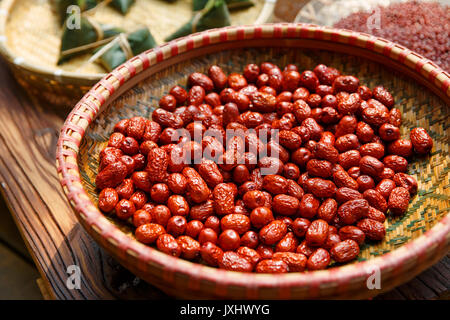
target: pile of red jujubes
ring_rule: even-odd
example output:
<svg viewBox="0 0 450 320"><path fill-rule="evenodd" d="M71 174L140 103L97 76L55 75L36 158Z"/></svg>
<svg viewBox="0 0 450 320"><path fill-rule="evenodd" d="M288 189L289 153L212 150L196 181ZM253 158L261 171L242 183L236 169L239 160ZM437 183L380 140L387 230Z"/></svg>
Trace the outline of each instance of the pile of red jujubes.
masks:
<svg viewBox="0 0 450 320"><path fill-rule="evenodd" d="M367 22L369 18L373 15L373 12L356 12L337 22L333 27L349 29L361 32L365 32L391 40L405 46L434 61L446 71L450 71L450 52L449 48L450 30L450 7L441 5L436 2L409 1L404 3L394 3L386 7L380 6L378 8L380 16L380 27L371 29Z"/></svg>
<svg viewBox="0 0 450 320"><path fill-rule="evenodd" d="M394 105L394 99L386 89L380 86L371 89L359 83L359 79L322 64L300 73L295 65L287 65L283 70L268 61L260 65L248 64L242 74L234 73L228 75L218 66L211 66L207 75L196 72L188 77L189 92L177 85L161 98L151 120L139 117L123 120L116 124L107 147L101 151L99 172L95 183L100 192L99 209L135 225L135 239L145 244L154 245L164 253L228 270L250 272L277 273L324 269L333 261L343 264L356 258L365 239L382 240L385 235L384 221L388 209L395 217L406 213L410 198L417 190L417 181L406 173L409 158L413 153L428 154L434 142L423 128L412 129L409 140L400 138L401 113ZM245 134L228 136L230 130ZM191 138L200 133L200 140Z"/></svg>

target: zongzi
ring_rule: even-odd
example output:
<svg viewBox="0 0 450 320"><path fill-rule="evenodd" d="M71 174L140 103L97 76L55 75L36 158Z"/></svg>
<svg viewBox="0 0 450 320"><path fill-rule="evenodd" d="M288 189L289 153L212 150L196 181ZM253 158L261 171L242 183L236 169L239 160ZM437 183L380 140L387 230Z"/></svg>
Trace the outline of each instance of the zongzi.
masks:
<svg viewBox="0 0 450 320"><path fill-rule="evenodd" d="M253 1L249 0L225 0L228 8L230 10L235 10L247 8L253 6L255 6L254 5Z"/></svg>
<svg viewBox="0 0 450 320"><path fill-rule="evenodd" d="M129 10L132 5L135 1L136 0L112 0L111 3L112 6L123 14L126 14Z"/></svg>
<svg viewBox="0 0 450 320"><path fill-rule="evenodd" d="M107 71L111 71L133 57L143 52L156 46L156 42L153 37L148 28L142 28L127 35L123 33L110 44L98 49L96 53L101 53L104 49L108 49L99 57L98 61Z"/></svg>
<svg viewBox="0 0 450 320"><path fill-rule="evenodd" d="M200 31L208 30L209 29L222 27L230 25L230 17L228 9L226 5L225 0L208 0L205 6L199 10L195 10L194 14L190 21L186 23L171 35L164 40L168 41L194 33ZM194 8L198 8L199 6L194 3Z"/></svg>
<svg viewBox="0 0 450 320"><path fill-rule="evenodd" d="M66 20L69 15L73 13L71 6L76 6L81 10L78 12L83 12L87 10L91 9L97 6L98 2L98 0L53 0L54 5L55 5L60 18L61 23L62 23Z"/></svg>
<svg viewBox="0 0 450 320"><path fill-rule="evenodd" d="M70 27L66 22L65 25L61 43L60 56L58 62L59 65L76 55L87 52L101 45L102 41L106 41L114 36L123 32L122 30L108 25L98 23L88 17L80 16L79 28Z"/></svg>

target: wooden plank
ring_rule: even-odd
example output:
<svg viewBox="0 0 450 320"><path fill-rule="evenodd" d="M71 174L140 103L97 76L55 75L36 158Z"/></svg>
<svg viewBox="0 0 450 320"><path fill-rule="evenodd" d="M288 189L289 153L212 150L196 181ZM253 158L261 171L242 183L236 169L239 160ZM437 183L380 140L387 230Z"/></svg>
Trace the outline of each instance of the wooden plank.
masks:
<svg viewBox="0 0 450 320"><path fill-rule="evenodd" d="M79 225L60 187L55 167L55 146L59 130L65 117L57 112L44 108L34 99L30 97L17 85L4 65L0 63L0 124L0 188L12 210L14 219L19 228L36 265L53 296L57 299L158 299L166 297L163 293L137 278L122 267L94 242ZM66 285L67 275L66 270L69 265L78 265L82 273L80 290L69 290ZM418 288L418 293L410 296L416 298L424 298L420 293L424 287L412 282L411 287ZM405 298L409 295L400 291L393 293L399 298ZM444 283L449 283L449 277L446 273ZM438 266L438 273L443 274L442 266ZM435 286L437 282L433 281L429 286ZM427 298L432 296L426 291ZM428 283L429 278L422 280Z"/></svg>

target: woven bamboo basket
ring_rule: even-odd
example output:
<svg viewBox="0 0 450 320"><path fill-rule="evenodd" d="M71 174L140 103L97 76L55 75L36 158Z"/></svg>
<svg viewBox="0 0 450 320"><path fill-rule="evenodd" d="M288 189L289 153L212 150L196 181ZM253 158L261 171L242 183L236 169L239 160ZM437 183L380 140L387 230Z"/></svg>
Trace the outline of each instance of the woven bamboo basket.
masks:
<svg viewBox="0 0 450 320"><path fill-rule="evenodd" d="M17 81L31 93L46 102L69 111L93 85L106 75L104 69L95 63L91 64L84 63L90 58L88 54L77 57L62 65L57 66L62 29L56 12L52 6L51 0L3 0L0 4L0 53L7 61ZM108 23L122 28L126 31L134 31L136 26L147 25L158 43L162 44L165 37L169 35L191 17L191 0L179 0L174 3L169 3L159 0L136 0L127 15L123 16L110 7L103 7L95 12L94 16L95 20L101 23ZM233 25L267 22L271 17L276 1L270 0L256 0L254 6L250 8L231 12L231 21Z"/></svg>
<svg viewBox="0 0 450 320"><path fill-rule="evenodd" d="M57 148L57 167L61 184L80 222L93 238L123 265L140 277L171 295L184 298L280 299L327 298L367 298L389 290L412 278L436 262L450 250L449 182L450 178L449 138L450 134L450 76L432 62L405 48L380 38L354 32L300 24L270 24L268 25L231 27L213 30L186 37L141 54L110 73L91 89L69 115L62 129ZM283 65L296 62L300 70L309 69L321 62L339 69L345 74L354 74L368 87L382 84L390 90L403 114L402 135L407 135L410 129L417 126L425 127L434 140L434 147L430 156L414 159L409 166L409 173L417 179L419 191L411 200L408 211L403 217L386 219L386 237L382 242L364 244L357 262L320 271L277 275L241 273L221 270L175 258L136 241L130 227L102 214L97 207L97 193L95 189L95 177L97 173L99 152L105 146L116 122L133 116L149 116L161 97L175 84L186 85L187 75L195 71L204 71L212 64L219 64L226 72L241 71L248 62L257 63L268 60ZM381 290L369 290L366 280L377 271L381 277Z"/></svg>

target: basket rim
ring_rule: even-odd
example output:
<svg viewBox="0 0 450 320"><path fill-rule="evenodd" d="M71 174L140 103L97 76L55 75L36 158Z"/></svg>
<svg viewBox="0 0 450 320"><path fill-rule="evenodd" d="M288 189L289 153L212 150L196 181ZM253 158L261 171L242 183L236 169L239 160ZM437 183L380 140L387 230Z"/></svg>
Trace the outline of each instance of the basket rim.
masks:
<svg viewBox="0 0 450 320"><path fill-rule="evenodd" d="M48 77L61 82L70 84L91 85L104 77L109 73L83 73L67 71L57 66L51 67L41 66L30 63L25 59L17 55L7 46L6 39L6 27L10 13L13 7L18 0L4 0L0 5L0 54L13 66L41 76ZM274 10L276 0L263 0L264 4L255 22L257 24L267 22Z"/></svg>
<svg viewBox="0 0 450 320"><path fill-rule="evenodd" d="M226 271L175 258L142 244L128 236L110 222L105 217L91 201L82 185L77 162L78 148L87 128L104 106L111 101L107 100L125 83L148 68L183 53L223 42L250 39L311 39L345 44L351 47L365 48L378 54L400 63L418 74L443 94L444 97L450 98L450 76L431 61L406 48L381 38L352 31L305 24L280 23L248 26L234 26L206 31L178 39L148 51L130 60L106 76L87 93L68 116L61 131L57 146L56 162L61 184L80 221L94 237L102 240L101 245L113 246L114 252L121 257L136 258L143 266L147 264L163 268L164 272L184 274L197 281L205 280L213 282L220 286L238 286L256 290L263 287L277 287L289 298L288 288L295 286L308 286L313 290L319 289L323 286L336 285L340 288L345 288L354 281L365 281L376 268L391 275L401 271L405 265L419 264L431 255L435 256L448 248L450 241L450 214L446 215L424 234L404 245L388 253L365 261L318 271L299 273L277 274L252 274Z"/></svg>

